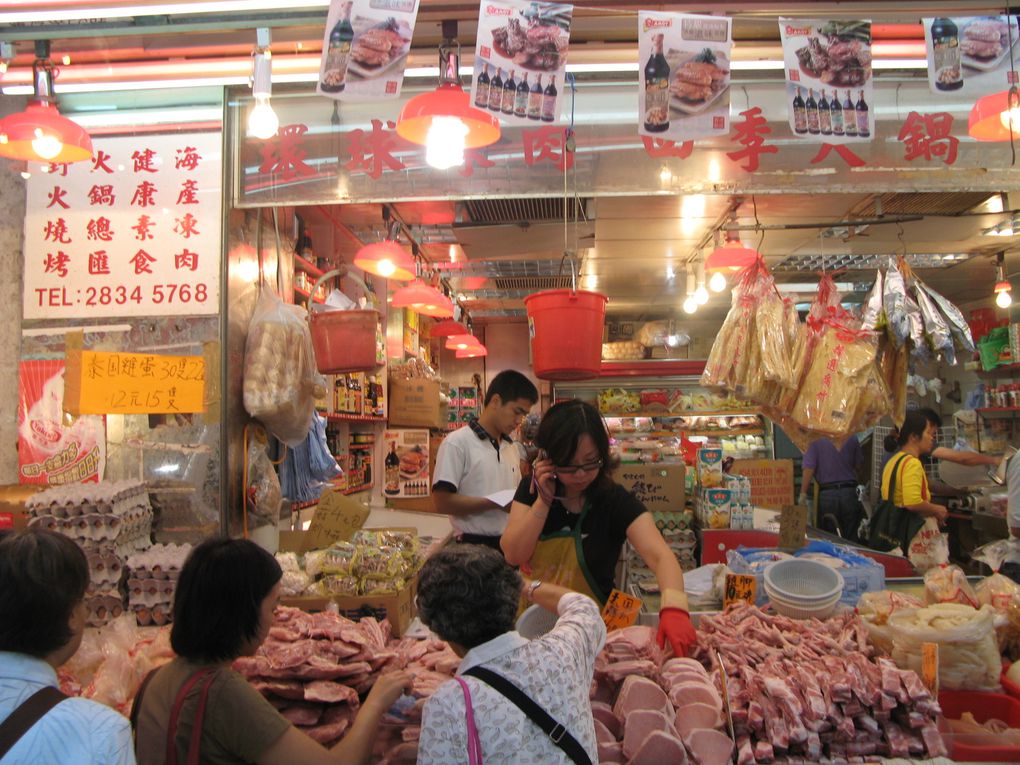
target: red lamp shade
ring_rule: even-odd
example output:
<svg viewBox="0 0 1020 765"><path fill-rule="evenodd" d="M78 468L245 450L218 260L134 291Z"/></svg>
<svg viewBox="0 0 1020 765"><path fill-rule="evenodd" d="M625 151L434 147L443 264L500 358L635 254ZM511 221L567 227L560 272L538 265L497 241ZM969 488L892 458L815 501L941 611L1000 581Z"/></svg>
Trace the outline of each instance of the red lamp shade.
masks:
<svg viewBox="0 0 1020 765"><path fill-rule="evenodd" d="M91 139L87 131L75 122L60 115L56 107L46 102L36 101L29 104L25 111L9 115L0 121L0 156L19 160L51 163L70 163L91 159L93 152Z"/></svg>
<svg viewBox="0 0 1020 765"><path fill-rule="evenodd" d="M467 334L448 336L445 346L448 349L457 350L461 350L482 344L473 334Z"/></svg>
<svg viewBox="0 0 1020 765"><path fill-rule="evenodd" d="M414 278L415 272L415 265L412 256L395 242L391 240L386 240L381 242L370 244L360 249L355 256L353 265L369 273L389 279L400 281L408 281Z"/></svg>
<svg viewBox="0 0 1020 765"><path fill-rule="evenodd" d="M437 323L431 329L430 333L432 337L449 337L455 335L465 335L470 334L466 326L463 323L449 319Z"/></svg>
<svg viewBox="0 0 1020 765"><path fill-rule="evenodd" d="M968 133L972 138L982 141L1010 141L1011 133L1008 125L1009 115L1013 111L1014 128L1012 132L1013 136L1020 136L1020 93L1014 85L1009 90L983 96L972 107L968 121Z"/></svg>
<svg viewBox="0 0 1020 765"><path fill-rule="evenodd" d="M393 307L406 307L425 315L440 318L452 318L454 312L452 301L436 289L417 279L406 286L399 289L393 295L392 303Z"/></svg>
<svg viewBox="0 0 1020 765"><path fill-rule="evenodd" d="M471 105L469 95L455 82L443 82L433 91L416 96L406 103L401 111L396 130L401 137L413 143L424 146L434 117L456 117L469 129L464 139L464 148L480 148L496 142L501 134L498 118Z"/></svg>
<svg viewBox="0 0 1020 765"><path fill-rule="evenodd" d="M470 358L487 356L487 350L483 345L479 344L479 345L456 351L455 358Z"/></svg>
<svg viewBox="0 0 1020 765"><path fill-rule="evenodd" d="M993 290L994 293L997 294L1001 292L1010 292L1012 288L1010 282L1002 280L996 283Z"/></svg>
<svg viewBox="0 0 1020 765"><path fill-rule="evenodd" d="M723 245L716 248L708 257L705 262L705 270L710 273L721 272L737 272L754 263L760 256L757 250L745 247L732 232L727 235L727 240Z"/></svg>

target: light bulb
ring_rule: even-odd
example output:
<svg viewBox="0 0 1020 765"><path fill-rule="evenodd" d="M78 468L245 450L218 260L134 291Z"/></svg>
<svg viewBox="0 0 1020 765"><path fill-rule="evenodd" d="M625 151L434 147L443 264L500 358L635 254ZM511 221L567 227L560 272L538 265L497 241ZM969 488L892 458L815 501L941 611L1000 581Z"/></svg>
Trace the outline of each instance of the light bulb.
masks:
<svg viewBox="0 0 1020 765"><path fill-rule="evenodd" d="M698 307L698 304L693 295L688 295L682 304L682 308L685 313L690 314L695 313Z"/></svg>
<svg viewBox="0 0 1020 765"><path fill-rule="evenodd" d="M40 129L36 127L35 132L35 136L31 143L33 149L38 156L47 160L51 160L61 153L63 145L59 139L52 135L44 132Z"/></svg>
<svg viewBox="0 0 1020 765"><path fill-rule="evenodd" d="M432 167L443 170L463 164L464 160L465 139L469 132L469 128L457 117L443 116L437 116L432 119L426 138L426 163Z"/></svg>
<svg viewBox="0 0 1020 765"><path fill-rule="evenodd" d="M377 273L385 278L389 277L396 271L396 267L392 260L388 259L379 260L376 264Z"/></svg>
<svg viewBox="0 0 1020 765"><path fill-rule="evenodd" d="M995 303L1001 308L1008 308L1012 302L1011 292L1008 290L1002 290L997 293Z"/></svg>
<svg viewBox="0 0 1020 765"><path fill-rule="evenodd" d="M712 291L717 292L721 292L727 287L725 276L720 272L716 272L711 277L709 281L709 286Z"/></svg>
<svg viewBox="0 0 1020 765"><path fill-rule="evenodd" d="M698 286L693 295L694 300L696 301L698 305L705 305L709 299L709 294L703 282L698 285Z"/></svg>
<svg viewBox="0 0 1020 765"><path fill-rule="evenodd" d="M270 103L270 95L258 93L254 95L255 104L248 116L247 129L248 135L255 138L265 140L274 136L277 132L279 125L279 120Z"/></svg>
<svg viewBox="0 0 1020 765"><path fill-rule="evenodd" d="M1020 132L1020 106L1014 106L1003 110L1000 114L1000 119L1003 126L1015 133Z"/></svg>

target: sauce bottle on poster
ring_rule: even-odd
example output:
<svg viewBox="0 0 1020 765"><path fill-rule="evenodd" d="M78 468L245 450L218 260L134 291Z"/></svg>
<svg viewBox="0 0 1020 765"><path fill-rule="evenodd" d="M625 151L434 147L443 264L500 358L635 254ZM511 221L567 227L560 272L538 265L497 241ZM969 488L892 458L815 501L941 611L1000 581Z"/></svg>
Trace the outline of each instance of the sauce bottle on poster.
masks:
<svg viewBox="0 0 1020 765"><path fill-rule="evenodd" d="M340 18L330 33L323 76L320 86L323 91L333 93L339 93L345 89L347 69L349 64L354 32L350 18L353 6L351 1L343 4Z"/></svg>

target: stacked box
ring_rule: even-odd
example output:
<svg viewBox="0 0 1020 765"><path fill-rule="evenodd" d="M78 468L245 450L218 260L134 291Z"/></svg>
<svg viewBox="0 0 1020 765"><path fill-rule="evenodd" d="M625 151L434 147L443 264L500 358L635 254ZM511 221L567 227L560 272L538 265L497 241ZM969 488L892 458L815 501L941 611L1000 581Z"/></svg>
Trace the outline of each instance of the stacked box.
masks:
<svg viewBox="0 0 1020 765"><path fill-rule="evenodd" d="M172 605L178 576L185 560L191 549L191 545L157 544L143 552L134 554L127 558L128 578L128 607L134 612L137 623L141 626L166 624L172 620Z"/></svg>

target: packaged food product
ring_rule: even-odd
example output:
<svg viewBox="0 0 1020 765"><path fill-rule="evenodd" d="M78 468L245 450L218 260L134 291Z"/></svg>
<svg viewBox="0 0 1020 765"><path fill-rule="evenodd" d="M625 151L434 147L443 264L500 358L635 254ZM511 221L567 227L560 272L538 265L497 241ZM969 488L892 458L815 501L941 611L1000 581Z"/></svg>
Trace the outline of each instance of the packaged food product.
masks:
<svg viewBox="0 0 1020 765"><path fill-rule="evenodd" d="M698 480L703 488L720 487L723 482L722 460L724 455L721 448L700 448L697 453L697 468Z"/></svg>
<svg viewBox="0 0 1020 765"><path fill-rule="evenodd" d="M320 569L324 574L355 575L360 564L361 547L349 542L337 542L324 551Z"/></svg>
<svg viewBox="0 0 1020 765"><path fill-rule="evenodd" d="M729 528L731 524L731 513L732 493L729 489L712 488L703 490L702 500L705 506L705 513L708 527L714 529L722 529Z"/></svg>

